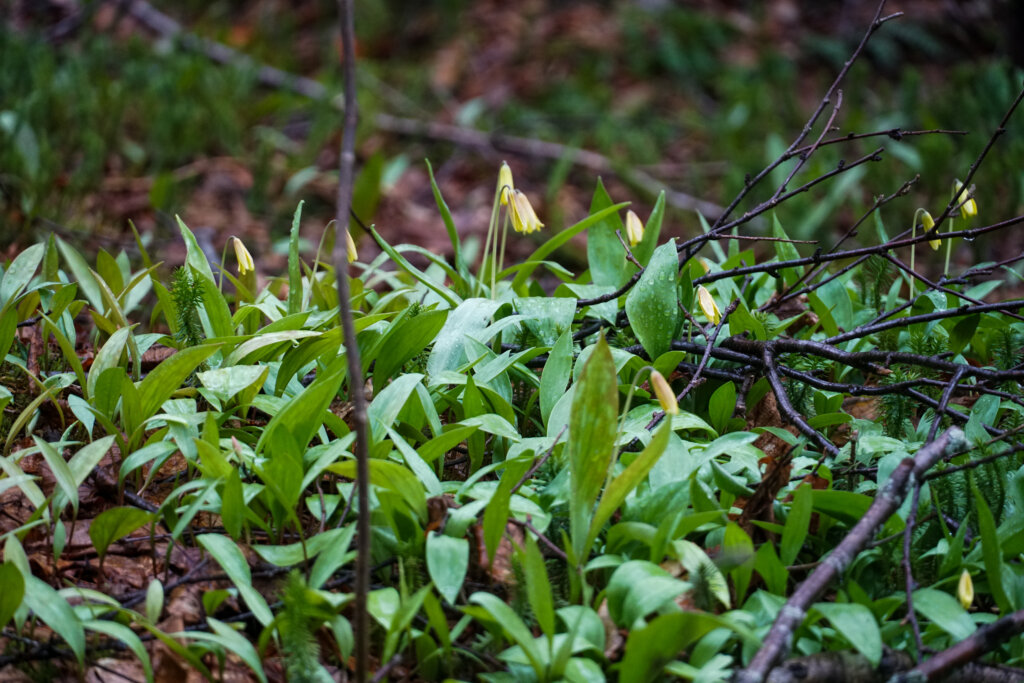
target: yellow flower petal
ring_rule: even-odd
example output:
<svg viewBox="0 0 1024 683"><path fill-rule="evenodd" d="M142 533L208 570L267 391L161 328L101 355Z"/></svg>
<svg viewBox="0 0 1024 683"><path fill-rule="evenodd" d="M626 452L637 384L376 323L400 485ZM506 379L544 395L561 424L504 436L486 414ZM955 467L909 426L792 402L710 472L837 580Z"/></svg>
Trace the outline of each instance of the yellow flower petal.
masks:
<svg viewBox="0 0 1024 683"><path fill-rule="evenodd" d="M234 251L238 265L238 272L240 276L254 270L254 263L251 255L248 251L245 246L238 237L232 238Z"/></svg>
<svg viewBox="0 0 1024 683"><path fill-rule="evenodd" d="M968 571L964 569L960 577L958 585L957 596L960 603L965 609L969 609L973 602L974 592L972 579Z"/></svg>
<svg viewBox="0 0 1024 683"><path fill-rule="evenodd" d="M348 229L345 229L345 235L348 261L351 263L357 260L358 256L355 243Z"/></svg>
<svg viewBox="0 0 1024 683"><path fill-rule="evenodd" d="M516 232L527 234L538 231L545 226L541 223L528 198L524 193L518 190L514 190L508 205L510 210L510 215L513 227Z"/></svg>
<svg viewBox="0 0 1024 683"><path fill-rule="evenodd" d="M922 225L926 233L934 228L935 222L933 218L929 212L925 210L921 210L922 218ZM941 245L941 240L935 239L928 242L930 246L933 250L938 250Z"/></svg>
<svg viewBox="0 0 1024 683"><path fill-rule="evenodd" d="M711 323L715 325L719 324L721 320L721 313L711 294L703 285L699 285L697 289L697 297L699 305L704 314Z"/></svg>
<svg viewBox="0 0 1024 683"><path fill-rule="evenodd" d="M960 205L961 216L966 219L978 215L978 208L974 198L969 196L969 191L960 195L957 200ZM960 180L955 180L953 193L955 197L961 190L963 186Z"/></svg>
<svg viewBox="0 0 1024 683"><path fill-rule="evenodd" d="M633 248L643 240L644 232L644 225L636 214L631 210L627 212L626 223L626 230L629 244Z"/></svg>
<svg viewBox="0 0 1024 683"><path fill-rule="evenodd" d="M651 373L650 380L650 384L653 389L661 407L664 412L669 415L673 415L678 414L679 410L676 398L669 384L663 375L656 370Z"/></svg>
<svg viewBox="0 0 1024 683"><path fill-rule="evenodd" d="M499 170L498 187L500 205L508 205L508 200L514 189L514 185L512 173L510 168L507 164L503 162Z"/></svg>

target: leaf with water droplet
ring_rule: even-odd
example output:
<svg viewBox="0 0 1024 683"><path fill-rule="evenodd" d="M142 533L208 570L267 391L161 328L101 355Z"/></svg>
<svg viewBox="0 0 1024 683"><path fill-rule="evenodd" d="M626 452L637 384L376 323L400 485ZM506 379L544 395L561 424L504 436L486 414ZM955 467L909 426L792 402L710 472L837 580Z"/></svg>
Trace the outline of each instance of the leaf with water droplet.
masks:
<svg viewBox="0 0 1024 683"><path fill-rule="evenodd" d="M627 296L625 309L631 326L638 340L652 360L668 350L678 331L682 316L678 306L678 292L675 282L678 266L678 258L674 238L655 250L647 267L637 284Z"/></svg>

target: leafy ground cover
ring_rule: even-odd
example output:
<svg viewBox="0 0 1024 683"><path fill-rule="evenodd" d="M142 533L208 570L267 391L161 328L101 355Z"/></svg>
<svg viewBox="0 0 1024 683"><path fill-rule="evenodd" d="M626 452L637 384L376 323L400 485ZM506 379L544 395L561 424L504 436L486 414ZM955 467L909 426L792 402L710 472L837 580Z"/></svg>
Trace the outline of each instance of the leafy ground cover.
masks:
<svg viewBox="0 0 1024 683"><path fill-rule="evenodd" d="M778 663L839 681L860 670L932 677L967 663L962 676L1018 676L1024 620L1022 418L1022 302L1000 295L1022 256L961 266L949 257L952 244L1006 231L1024 218L996 219L973 187L999 153L1020 98L1003 102L1004 118L969 168L932 171L940 192L921 202L897 184L858 215L837 240L792 240L786 226L804 219L804 196L819 197L846 177L886 163L891 128L851 140L835 126L839 92L831 88L804 132L738 189L735 202L688 239L667 236L665 194L640 219L598 180L584 217L552 235L536 217L527 187L501 166L484 189L493 201L479 259L456 228L442 185L428 177L451 257L414 244L391 244L371 225L360 225L380 251L368 264L352 253L350 299L365 383L351 383L338 313L334 226L307 250L299 238L303 204L294 211L281 273L259 269L241 239L212 259L185 221L176 226L185 264L169 274L138 239L136 250L88 256L56 235L19 251L0 276L0 407L2 411L0 666L34 679L112 672L133 679L196 677L304 680L341 677L354 668L355 435L350 396L367 396L371 539L371 667L377 678L517 680L761 680ZM586 235L586 266L572 270L555 257L577 235ZM525 232L541 241L512 258ZM737 208L755 188L766 197Z"/></svg>

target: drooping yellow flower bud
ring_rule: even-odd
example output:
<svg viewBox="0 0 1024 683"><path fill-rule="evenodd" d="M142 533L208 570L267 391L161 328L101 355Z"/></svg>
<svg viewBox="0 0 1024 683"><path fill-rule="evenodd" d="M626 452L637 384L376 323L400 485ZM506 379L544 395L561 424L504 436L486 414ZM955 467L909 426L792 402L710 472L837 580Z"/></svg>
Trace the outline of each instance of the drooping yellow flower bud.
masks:
<svg viewBox="0 0 1024 683"><path fill-rule="evenodd" d="M528 199L524 193L518 190L514 190L511 199L508 203L512 225L516 232L528 234L539 230L545 226L539 219Z"/></svg>
<svg viewBox="0 0 1024 683"><path fill-rule="evenodd" d="M957 596L960 603L965 609L969 609L973 602L974 592L972 579L970 573L964 568L959 580L957 592Z"/></svg>
<svg viewBox="0 0 1024 683"><path fill-rule="evenodd" d="M346 228L345 233L347 256L349 263L355 262L358 258L355 242L351 235L350 231Z"/></svg>
<svg viewBox="0 0 1024 683"><path fill-rule="evenodd" d="M627 212L626 223L626 230L629 244L633 248L643 240L644 232L644 225L636 214L631 210Z"/></svg>
<svg viewBox="0 0 1024 683"><path fill-rule="evenodd" d="M238 274L241 276L249 272L254 271L254 262L251 255L245 246L239 238L235 237L232 240L238 266Z"/></svg>
<svg viewBox="0 0 1024 683"><path fill-rule="evenodd" d="M703 269L705 274L709 273L711 269L710 262L706 259L698 256L698 262Z"/></svg>
<svg viewBox="0 0 1024 683"><path fill-rule="evenodd" d="M719 324L722 318L721 313L714 299L711 294L703 285L699 285L696 292L699 305L704 314L711 323L715 325Z"/></svg>
<svg viewBox="0 0 1024 683"><path fill-rule="evenodd" d="M928 211L921 209L922 219L922 225L926 233L934 228L936 222ZM938 250L941 245L941 240L935 239L928 242L930 246L933 250Z"/></svg>
<svg viewBox="0 0 1024 683"><path fill-rule="evenodd" d="M669 415L676 415L679 411L676 397L665 377L659 372L655 370L651 373L650 380L650 384L664 412Z"/></svg>
<svg viewBox="0 0 1024 683"><path fill-rule="evenodd" d="M503 162L499 171L498 185L499 199L501 205L508 205L510 197L514 191L514 184L511 170L507 163Z"/></svg>
<svg viewBox="0 0 1024 683"><path fill-rule="evenodd" d="M960 195L957 201L961 204L960 209L962 217L966 219L976 216L978 212L977 205L973 197L969 197L967 193ZM963 184L957 179L954 186L954 197L962 190Z"/></svg>

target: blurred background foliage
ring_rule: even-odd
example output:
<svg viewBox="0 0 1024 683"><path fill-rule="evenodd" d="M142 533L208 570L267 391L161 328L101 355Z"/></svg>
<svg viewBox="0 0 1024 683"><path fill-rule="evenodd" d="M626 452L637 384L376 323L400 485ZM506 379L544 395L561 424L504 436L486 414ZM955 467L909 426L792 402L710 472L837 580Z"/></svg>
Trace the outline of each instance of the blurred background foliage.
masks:
<svg viewBox="0 0 1024 683"><path fill-rule="evenodd" d="M520 186L532 193L549 228L556 229L584 213L595 174L565 162L462 147L428 137L402 137L376 128L374 116L383 113L583 147L609 156L613 167L641 168L673 189L722 205L796 134L858 41L875 8L875 2L606 0L602 2L462 0L357 0L362 120L358 150L365 169L356 206L388 239L446 249L421 159L433 160L461 231L484 231L498 161L508 157ZM85 245L130 244L130 219L170 262L176 260L172 216L179 213L218 249L234 233L254 243L254 252L270 260L298 200L307 199L306 234L314 240L332 213L340 118L332 105L261 87L250 69L216 65L171 39L151 35L114 1L4 0L0 42L0 244L12 252L52 229ZM928 135L898 141L884 137L834 146L820 153L796 179L800 183L884 144L887 158L786 204L786 228L797 238L840 235L880 195L921 174L909 198L889 206L883 216L891 234L906 228L918 205L940 212L955 177L963 177L1020 86L1018 22L1012 1L939 2L906 0L886 7L908 15L883 27L847 80L837 124L842 134L892 128L966 130L967 136ZM334 0L154 0L152 4L196 34L223 42L261 62L317 80L339 92ZM981 219L990 222L1021 213L1024 193L1024 136L1012 125L976 178ZM1024 244L980 244L961 247L959 260L986 259ZM654 189L611 181L614 199L650 203ZM694 233L697 224L692 212L676 211L667 218L668 236Z"/></svg>

